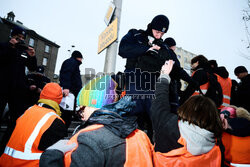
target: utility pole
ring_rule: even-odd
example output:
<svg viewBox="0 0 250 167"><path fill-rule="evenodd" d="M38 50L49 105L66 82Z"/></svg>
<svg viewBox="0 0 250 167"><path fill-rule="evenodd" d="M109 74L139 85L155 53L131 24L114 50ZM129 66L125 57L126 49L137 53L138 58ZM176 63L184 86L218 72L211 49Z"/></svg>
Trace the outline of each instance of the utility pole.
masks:
<svg viewBox="0 0 250 167"><path fill-rule="evenodd" d="M117 40L115 41L107 48L106 53L104 68L104 73L110 73L115 72L116 63L116 59L118 43L120 22L121 14L122 4L122 0L113 0L113 4L114 3L116 8L111 22L116 18L118 19L117 30Z"/></svg>

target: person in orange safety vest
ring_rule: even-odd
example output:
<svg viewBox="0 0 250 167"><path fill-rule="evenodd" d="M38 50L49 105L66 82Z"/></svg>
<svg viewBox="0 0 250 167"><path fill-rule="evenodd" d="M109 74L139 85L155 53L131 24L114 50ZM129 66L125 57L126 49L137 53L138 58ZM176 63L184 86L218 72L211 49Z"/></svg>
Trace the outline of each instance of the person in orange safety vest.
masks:
<svg viewBox="0 0 250 167"><path fill-rule="evenodd" d="M221 109L220 116L223 123L223 127L225 130L223 133L222 137L222 141L225 148L225 164L229 166L246 165L244 166L249 165L250 167L250 161L249 157L250 153L250 128L249 130L250 124L250 115L248 111L241 107L232 106L228 106Z"/></svg>
<svg viewBox="0 0 250 167"><path fill-rule="evenodd" d="M210 99L204 96L191 96L178 110L178 115L170 112L169 97L169 88L170 78L168 74L171 71L173 62L169 61L162 67L161 74L159 78L159 81L156 86L156 91L155 93L156 97L152 104L151 113L151 119L153 124L153 128L155 132L155 143L154 166L158 167L159 166L185 166L196 167L200 166L217 167L221 166L222 156L220 145L220 140L222 133L222 126L218 112L214 102Z"/></svg>
<svg viewBox="0 0 250 167"><path fill-rule="evenodd" d="M199 89L199 87L204 95L206 93L209 86L208 82L208 78L207 73L209 70L208 61L206 57L202 55L198 55L191 60L191 68L193 72L191 76L191 78L195 81L197 85L195 87L192 85L188 85L188 86L183 93L182 97L181 95L180 103L183 104L190 96L194 95L198 95L200 94Z"/></svg>
<svg viewBox="0 0 250 167"><path fill-rule="evenodd" d="M217 77L218 81L220 84L222 89L223 97L223 101L222 105L217 109L222 109L222 108L230 105L232 86L232 82L230 78L229 79L229 74L226 68L223 66L218 67L216 60L210 60L208 61L211 68L213 74L214 73Z"/></svg>
<svg viewBox="0 0 250 167"><path fill-rule="evenodd" d="M61 101L63 96L61 87L55 83L47 83L41 92L39 100L37 104L29 108L23 115L19 117L16 123L16 126L6 147L4 152L0 158L0 166L9 166L13 167L18 166L23 166L32 167L39 166L39 160L41 155L44 150L61 139L67 136L67 130L65 126L64 122L60 117L60 111L59 104Z"/></svg>
<svg viewBox="0 0 250 167"><path fill-rule="evenodd" d="M221 106L223 98L223 94L221 86L218 81L217 76L213 74L206 57L202 55L199 55L191 59L191 67L193 72L192 75L192 79L196 82L197 82L199 87L193 87L195 86L189 84L183 94L180 100L181 104L183 104L190 96L199 95L201 94L205 96L210 98L216 105L218 109Z"/></svg>
<svg viewBox="0 0 250 167"><path fill-rule="evenodd" d="M222 108L230 105L231 95L232 82L230 78L228 77L229 78L224 78L217 74L215 74L217 77L218 81L220 84L222 88L223 96L223 101L222 105L217 109L222 109Z"/></svg>
<svg viewBox="0 0 250 167"><path fill-rule="evenodd" d="M79 128L78 132L68 141L66 143L61 140L49 148L42 154L40 162L40 167L55 166L53 167L66 166L84 166L88 167L101 166L130 166L153 167L153 147L147 135L142 131L137 129L136 116L126 116L132 112L136 104L131 101L131 97L126 96L116 102L112 100L111 104L107 100L105 103L105 98L101 99L99 97L97 103L104 104L99 109L94 107L82 106L79 113L83 121ZM80 98L82 94L78 94L79 104L83 104L81 100L93 101L92 96L94 94L90 92L88 97ZM84 94L84 90L79 92ZM98 94L102 94L100 90ZM110 92L109 90L104 92Z"/></svg>

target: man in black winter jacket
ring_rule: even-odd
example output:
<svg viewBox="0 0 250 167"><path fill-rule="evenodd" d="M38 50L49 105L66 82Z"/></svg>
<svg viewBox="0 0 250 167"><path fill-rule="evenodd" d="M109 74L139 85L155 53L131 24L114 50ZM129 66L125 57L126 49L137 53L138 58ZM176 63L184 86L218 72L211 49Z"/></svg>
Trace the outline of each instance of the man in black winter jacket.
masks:
<svg viewBox="0 0 250 167"><path fill-rule="evenodd" d="M81 53L78 51L74 51L71 56L72 57L64 61L61 67L59 81L60 79L60 85L62 86L64 95L67 96L71 91L76 97L78 93L82 87L82 83L81 79L79 66L81 65L82 61L83 58Z"/></svg>
<svg viewBox="0 0 250 167"><path fill-rule="evenodd" d="M126 90L126 95L129 95L133 97L137 104L133 114L138 116L138 120L139 126L143 129L147 129L149 136L152 136L152 129L151 122L149 117L150 113L151 99L154 98L154 86L156 81L157 75L155 68L159 66L159 70L164 63L160 65L158 63L161 57L157 56L155 57L151 54L160 50L159 43L163 43L162 37L167 31L169 26L169 22L168 18L164 15L156 15L148 25L146 30L141 30L131 29L122 39L119 46L119 55L123 58L127 59L125 67L125 71L126 83L125 82Z"/></svg>
<svg viewBox="0 0 250 167"><path fill-rule="evenodd" d="M122 39L119 46L119 55L123 58L127 59L125 67L125 74L131 73L135 75L126 76L126 94L152 94L152 91L149 90L153 84L150 76L146 80L142 80L142 71L152 72L156 72L155 66L159 66L159 70L161 66L157 64L158 58L154 57L149 60L144 60L144 57L151 58L151 53L158 52L160 49L159 43L163 43L162 36L167 32L169 25L169 21L167 17L163 15L159 15L154 17L150 24L149 23L146 31L142 30L131 29ZM145 84L146 82L150 82L150 84ZM138 70L134 69L138 68Z"/></svg>
<svg viewBox="0 0 250 167"><path fill-rule="evenodd" d="M25 68L26 66L31 72L36 70L37 63L34 49L26 46L24 42L26 35L25 30L19 27L13 27L11 34L11 39L7 42L0 45L0 76L1 80L0 85L1 90L0 93L0 125L1 123L2 115L6 105L8 102L10 116L10 120L8 122L8 129L3 138L3 141L1 141L1 148L0 152L4 150L1 150L4 148L14 128L16 123L16 119L23 114L25 110L29 107L27 101L27 96L28 86L25 81L26 81Z"/></svg>
<svg viewBox="0 0 250 167"><path fill-rule="evenodd" d="M60 81L60 85L63 89L63 93L64 97L69 95L70 91L75 97L75 101L78 94L78 93L82 87L82 83L79 66L81 65L82 61L83 58L81 53L78 51L74 51L69 59L65 60L62 65L60 71L60 75L59 79ZM71 120L72 114L68 111L64 111L62 108L62 117L65 121L66 123L67 128L71 122ZM76 101L74 104L74 111L76 106Z"/></svg>
<svg viewBox="0 0 250 167"><path fill-rule="evenodd" d="M15 120L25 111L28 106L25 106L26 102L25 103L26 98L23 97L28 90L28 85L26 84L25 67L28 67L30 71L35 71L37 65L34 48L29 47L25 47L24 42L26 35L25 30L19 27L14 27L11 33L11 39L6 43L0 44L0 77L1 79L0 86L2 90L0 92L0 119L4 109L7 103L8 103L11 115L12 122L15 123Z"/></svg>
<svg viewBox="0 0 250 167"><path fill-rule="evenodd" d="M237 92L236 91L237 96L237 100L236 104L238 107L242 107L246 109L249 113L250 111L250 75L247 70L244 66L239 66L235 68L234 72L235 74L241 81L239 84L239 86Z"/></svg>

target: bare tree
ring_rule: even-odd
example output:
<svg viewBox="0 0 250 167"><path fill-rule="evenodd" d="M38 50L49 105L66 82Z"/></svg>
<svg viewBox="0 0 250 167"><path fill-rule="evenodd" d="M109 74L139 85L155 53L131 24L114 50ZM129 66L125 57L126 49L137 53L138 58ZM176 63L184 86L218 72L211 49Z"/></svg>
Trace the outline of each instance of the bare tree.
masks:
<svg viewBox="0 0 250 167"><path fill-rule="evenodd" d="M250 52L249 51L246 53L241 52L243 51L238 51L240 56L248 60L250 60L250 56L246 54L248 53L249 55Z"/></svg>
<svg viewBox="0 0 250 167"><path fill-rule="evenodd" d="M243 12L243 18L242 18L244 22L246 34L248 44L247 48L250 48L250 39L249 41L250 37L249 28L248 28L250 17L250 0L247 0L247 2L248 8L244 9Z"/></svg>
<svg viewBox="0 0 250 167"><path fill-rule="evenodd" d="M247 42L246 40L247 44L246 48L248 53L249 53L250 47L250 35L249 31L250 19L250 0L247 0L247 8L243 10L243 16L242 18L244 22L246 36ZM247 59L248 60L250 60L250 58L249 54L243 53L241 51L240 56L241 56ZM246 41L244 40L243 40L241 41Z"/></svg>

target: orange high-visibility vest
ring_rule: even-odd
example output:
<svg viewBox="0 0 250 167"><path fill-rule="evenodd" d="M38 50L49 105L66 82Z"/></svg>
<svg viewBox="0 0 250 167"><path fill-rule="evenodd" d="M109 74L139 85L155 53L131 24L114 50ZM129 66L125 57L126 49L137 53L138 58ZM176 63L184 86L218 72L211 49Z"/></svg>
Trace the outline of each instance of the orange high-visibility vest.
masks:
<svg viewBox="0 0 250 167"><path fill-rule="evenodd" d="M175 149L167 153L156 152L154 155L154 166L157 167L180 167L178 166L185 167L220 167L221 165L221 152L219 146L215 145L208 153L200 155L193 155L187 151L186 147L185 146L177 149ZM177 141L180 143L184 145L185 141L182 137Z"/></svg>
<svg viewBox="0 0 250 167"><path fill-rule="evenodd" d="M225 157L225 161L236 164L250 164L250 136L244 137L240 137L232 135L231 135L228 133L224 132L222 135L222 141L225 148L225 154L224 152Z"/></svg>
<svg viewBox="0 0 250 167"><path fill-rule="evenodd" d="M203 94L206 94L207 91L209 86L209 82L206 83L202 85L200 85L200 88ZM198 90L194 90L196 91L192 94L192 96L196 95L200 95L200 92ZM194 71L191 76L193 76L194 75L196 71Z"/></svg>
<svg viewBox="0 0 250 167"><path fill-rule="evenodd" d="M207 91L209 86L209 82L206 83L202 85L200 85L200 88L203 94L205 95ZM200 95L200 92L198 90L194 90L196 91L192 94L192 96L196 95Z"/></svg>
<svg viewBox="0 0 250 167"><path fill-rule="evenodd" d="M223 104L218 108L221 109L222 109L222 108L230 105L231 93L232 82L230 78L223 78L220 76L216 74L215 74L217 77L218 81L220 84L222 89L223 95Z"/></svg>
<svg viewBox="0 0 250 167"><path fill-rule="evenodd" d="M21 166L30 167L39 166L39 160L41 155L43 151L39 150L38 148L41 138L43 134L51 125L56 118L62 119L56 114L54 110L45 108L37 105L35 105L25 111L25 112L22 116L17 119L16 126L6 147L4 152L0 158L0 166L9 166L13 167L16 166L20 167Z"/></svg>
<svg viewBox="0 0 250 167"><path fill-rule="evenodd" d="M126 160L124 164L125 167L137 166L146 167L152 167L153 165L152 159L153 155L153 147L151 144L149 139L145 133L140 130L136 129L126 138ZM96 130L103 127L103 125L95 124L97 125L92 125L85 128L81 130L75 135L70 139L69 144L76 143L77 145L72 151L66 153L64 157L64 161L65 167L69 167L71 163L71 155L77 148L78 147L77 138L80 133Z"/></svg>

